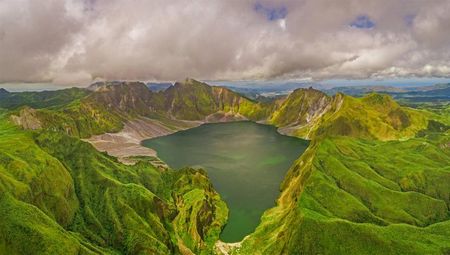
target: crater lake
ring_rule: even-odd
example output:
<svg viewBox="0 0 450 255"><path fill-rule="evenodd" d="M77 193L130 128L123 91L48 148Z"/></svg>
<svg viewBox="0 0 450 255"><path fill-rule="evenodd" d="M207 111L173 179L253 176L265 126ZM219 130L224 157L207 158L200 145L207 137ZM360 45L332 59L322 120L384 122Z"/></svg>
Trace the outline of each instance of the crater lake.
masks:
<svg viewBox="0 0 450 255"><path fill-rule="evenodd" d="M157 151L157 155L172 168L177 169L187 167L202 168L206 170L213 185L229 208L229 216L227 224L221 234L221 240L225 242L239 242L247 235L253 232L257 226L264 211L274 206L280 192L280 185L288 170L295 160L299 158L308 146L308 141L279 134L276 127L256 123L248 121L236 122L205 124L198 127L161 137L145 140L142 144Z"/></svg>

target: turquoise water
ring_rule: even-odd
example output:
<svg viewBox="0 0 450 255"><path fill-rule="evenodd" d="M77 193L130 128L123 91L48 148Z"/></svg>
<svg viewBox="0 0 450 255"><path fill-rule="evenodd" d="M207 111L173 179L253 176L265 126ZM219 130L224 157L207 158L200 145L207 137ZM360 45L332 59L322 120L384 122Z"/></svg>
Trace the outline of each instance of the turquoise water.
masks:
<svg viewBox="0 0 450 255"><path fill-rule="evenodd" d="M206 124L189 130L178 132L174 134L144 141L143 145L156 150L160 158L173 168L181 168L187 166L200 167L206 169L214 186L228 206L230 211L228 223L221 234L221 239L226 242L237 242L247 235L254 231L259 222L263 212L267 209L275 205L275 201L279 195L279 187L287 171L292 164L307 148L308 142L301 139L281 135L277 132L275 127L248 122L234 122L228 123Z"/></svg>

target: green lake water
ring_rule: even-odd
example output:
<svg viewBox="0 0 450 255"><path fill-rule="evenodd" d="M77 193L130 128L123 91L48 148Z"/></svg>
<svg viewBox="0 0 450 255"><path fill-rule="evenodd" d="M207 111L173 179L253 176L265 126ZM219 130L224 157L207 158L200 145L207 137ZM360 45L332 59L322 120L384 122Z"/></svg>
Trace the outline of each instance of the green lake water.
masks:
<svg viewBox="0 0 450 255"><path fill-rule="evenodd" d="M214 187L226 202L230 212L228 222L221 234L221 240L228 242L238 242L255 230L264 211L274 206L279 193L279 187L287 171L292 164L304 151L308 145L308 141L278 134L275 127L249 122L232 122L228 123L207 124L191 129L166 136L147 140L143 142L144 146L155 149L159 157L171 167L178 169L186 166L199 167L206 169Z"/></svg>

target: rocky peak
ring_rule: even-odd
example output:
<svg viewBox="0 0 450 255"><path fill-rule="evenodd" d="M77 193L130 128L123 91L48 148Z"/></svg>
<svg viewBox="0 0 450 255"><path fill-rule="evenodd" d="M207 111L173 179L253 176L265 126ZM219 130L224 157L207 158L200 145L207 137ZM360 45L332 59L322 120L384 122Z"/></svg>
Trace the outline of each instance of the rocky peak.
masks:
<svg viewBox="0 0 450 255"><path fill-rule="evenodd" d="M42 124L40 120L39 120L37 116L37 112L35 109L28 107L24 107L24 108L20 110L19 115L11 115L10 120L15 124L24 128L25 129L29 129L34 130L42 128Z"/></svg>
<svg viewBox="0 0 450 255"><path fill-rule="evenodd" d="M175 83L173 87L176 88L202 88L200 87L206 88L211 87L205 83L201 82L191 78L187 78L183 81L181 81L175 82Z"/></svg>
<svg viewBox="0 0 450 255"><path fill-rule="evenodd" d="M111 109L125 113L131 113L135 114L148 115L150 112L154 94L144 83L140 82L104 82L104 83L95 83L96 90L92 94L88 96L87 100L92 103L98 103L106 106Z"/></svg>
<svg viewBox="0 0 450 255"><path fill-rule="evenodd" d="M6 89L2 88L0 88L0 96L3 95L9 94L9 93Z"/></svg>
<svg viewBox="0 0 450 255"><path fill-rule="evenodd" d="M299 88L292 92L284 101L279 108L279 110L273 114L271 121L275 124L281 127L286 126L291 126L304 125L309 123L321 116L324 112L328 110L332 99L324 93L311 87L309 88Z"/></svg>

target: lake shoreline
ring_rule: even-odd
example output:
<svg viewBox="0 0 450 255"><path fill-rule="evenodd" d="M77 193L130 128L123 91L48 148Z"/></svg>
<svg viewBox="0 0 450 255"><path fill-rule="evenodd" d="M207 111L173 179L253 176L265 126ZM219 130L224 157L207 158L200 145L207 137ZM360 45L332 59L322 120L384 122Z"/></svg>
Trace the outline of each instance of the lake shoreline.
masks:
<svg viewBox="0 0 450 255"><path fill-rule="evenodd" d="M281 129L266 122L257 122L245 119L209 122L203 121L187 121L171 120L177 124L168 125L158 120L143 118L127 122L122 130L117 133L109 133L92 137L86 140L92 144L98 151L106 151L109 155L117 157L119 161L125 164L135 164L138 160L131 158L134 156L147 156L159 158L154 147L145 146L144 142L151 139L160 138L175 134L182 131L186 131L203 126L211 125L212 126L221 124L242 123L248 122L257 125L265 126L279 135L287 137L299 139L304 141L308 141L297 137L280 132ZM224 241L220 239L216 246L217 251L223 254L229 254L229 252L240 247L240 243L254 231L251 231L240 241ZM286 176L284 172L280 181L277 185L278 186ZM279 195L278 193L273 200L276 201ZM290 166L283 168L287 172ZM264 211L274 206L275 204L263 210ZM163 160L165 164L171 164ZM308 148L309 144L307 144L305 150ZM258 222L261 220L257 216Z"/></svg>
<svg viewBox="0 0 450 255"><path fill-rule="evenodd" d="M275 126L248 121L236 121L223 123L205 123L195 128L178 132L168 136L153 138L144 141L143 145L158 151L158 158L174 169L180 169L186 167L196 167L204 169L208 172L208 176L215 189L227 204L230 212L228 221L221 234L221 241L229 243L240 242L246 235L251 234L260 222L260 217L264 211L275 206L279 193L280 185L293 162L305 151L309 144L307 140L280 134Z"/></svg>
<svg viewBox="0 0 450 255"><path fill-rule="evenodd" d="M142 142L149 139L171 135L177 132L186 130L207 124L214 124L234 122L251 122L264 125L272 126L276 128L278 133L282 135L294 137L292 135L285 133L279 128L264 121L253 121L240 116L234 116L218 119L212 116L207 117L202 121L193 121L170 119L170 126L163 121L149 118L140 118L126 122L123 129L116 133L108 133L92 136L83 140L94 146L98 151L105 152L111 156L117 157L120 162L126 164L131 165L137 162L130 157L139 156L157 157L157 152L150 148L143 146Z"/></svg>
<svg viewBox="0 0 450 255"><path fill-rule="evenodd" d="M136 162L129 157L138 156L144 156L157 157L156 151L142 145L143 140L169 135L184 130L200 126L204 122L196 121L191 121L171 120L173 125L167 125L162 121L146 118L140 118L138 119L126 122L123 129L116 133L107 133L90 137L90 138L83 140L88 142L94 146L99 151L105 152L112 156L117 157L119 161L125 164L133 164Z"/></svg>

